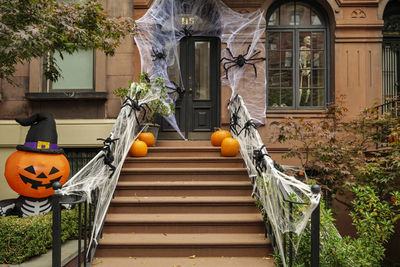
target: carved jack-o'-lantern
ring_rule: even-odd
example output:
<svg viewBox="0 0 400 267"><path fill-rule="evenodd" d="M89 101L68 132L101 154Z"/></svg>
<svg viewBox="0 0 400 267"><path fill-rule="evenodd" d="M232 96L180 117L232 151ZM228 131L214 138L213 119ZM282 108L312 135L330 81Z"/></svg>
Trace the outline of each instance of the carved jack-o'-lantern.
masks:
<svg viewBox="0 0 400 267"><path fill-rule="evenodd" d="M42 198L51 196L53 194L52 183L57 181L63 184L67 181L70 172L70 168L67 158L62 154L49 154L21 151L15 151L7 160L5 170L5 176L10 187L16 192L24 196L36 198Z"/></svg>

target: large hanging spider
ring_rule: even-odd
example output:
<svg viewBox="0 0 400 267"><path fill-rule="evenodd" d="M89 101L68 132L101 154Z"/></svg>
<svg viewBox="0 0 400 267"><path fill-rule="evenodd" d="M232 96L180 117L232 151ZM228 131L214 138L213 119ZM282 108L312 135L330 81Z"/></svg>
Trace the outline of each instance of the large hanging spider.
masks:
<svg viewBox="0 0 400 267"><path fill-rule="evenodd" d="M266 169L267 168L266 163L264 159L264 156L268 156L269 158L269 154L267 153L263 153L263 148L265 148L264 144L260 149L256 150L253 150L253 161L258 174L261 176L262 172L264 172Z"/></svg>
<svg viewBox="0 0 400 267"><path fill-rule="evenodd" d="M239 135L238 130L237 132L236 126L237 126L241 127L239 123L240 117L239 118L238 114L240 110L241 106L237 107L232 113L230 117L230 129L235 135Z"/></svg>
<svg viewBox="0 0 400 267"><path fill-rule="evenodd" d="M117 168L113 165L112 164L114 160L114 158L113 154L111 150L111 145L116 142L120 138L111 139L113 138L109 137L105 139L101 138L96 139L98 140L102 140L103 142L103 146L102 151L105 153L98 158L104 158L104 164L110 167L111 175L110 173L109 179L112 177L116 169Z"/></svg>
<svg viewBox="0 0 400 267"><path fill-rule="evenodd" d="M257 126L251 118L250 120L248 120L240 131L239 131L238 135L240 135L244 129L245 131L245 136L246 138L248 134L250 137L250 128L253 127L255 129L259 128Z"/></svg>
<svg viewBox="0 0 400 267"><path fill-rule="evenodd" d="M185 93L185 90L179 86L173 81L170 82L175 86L173 87L167 86L165 87L171 90L171 91L167 93L171 96L171 98L175 101L179 99L182 99Z"/></svg>
<svg viewBox="0 0 400 267"><path fill-rule="evenodd" d="M164 50L159 51L154 49L155 48L152 48L152 52L154 52L150 55L153 57L152 61L161 60L166 60L166 55Z"/></svg>
<svg viewBox="0 0 400 267"><path fill-rule="evenodd" d="M139 105L139 101L138 96L141 92L142 91L138 91L136 94L134 99L133 99L128 96L126 96L126 99L123 104L121 108L121 109L127 106L131 108L130 113L129 111L128 117L130 117L133 110L134 112L137 123L140 123L140 121L137 115L137 113L143 110L144 113L142 118L145 118L146 116L146 108L150 110L151 112L151 110L147 103L143 103Z"/></svg>
<svg viewBox="0 0 400 267"><path fill-rule="evenodd" d="M265 60L267 58L255 58L261 51L254 50L253 55L252 55L248 58L246 58L249 52L251 45L249 45L245 54L244 55L240 54L236 57L234 57L229 47L225 48L229 53L231 57L232 58L228 58L224 57L220 60L221 63L224 59L228 62L225 62L223 66L226 72L226 77L228 80L228 70L233 67L237 66L242 67L247 64L253 66L255 73L255 77L257 77L257 70L255 64L255 63L260 62Z"/></svg>

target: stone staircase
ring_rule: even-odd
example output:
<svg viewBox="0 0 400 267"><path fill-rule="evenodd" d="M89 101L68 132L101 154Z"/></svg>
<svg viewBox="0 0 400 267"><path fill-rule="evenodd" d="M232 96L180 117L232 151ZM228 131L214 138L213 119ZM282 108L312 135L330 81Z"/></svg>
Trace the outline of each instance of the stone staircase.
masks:
<svg viewBox="0 0 400 267"><path fill-rule="evenodd" d="M215 266L221 266L223 258L233 261L233 257L239 257L238 261L226 263L230 266L273 266L271 259L272 247L265 237L262 218L251 196L252 187L240 156L231 158L221 157L219 148L212 147L209 141L159 141L156 147L149 148L148 156L143 158L127 158L105 221L102 238L96 250L95 263L102 266L136 266L132 263L122 262L146 258L147 266L169 266L161 264L151 265L150 257L154 257L153 261L158 262L165 257L164 263L176 258L203 261L208 263L195 265L197 266L214 266L211 262L218 262ZM218 261L206 261L210 257L219 257ZM185 266L183 262L177 266Z"/></svg>

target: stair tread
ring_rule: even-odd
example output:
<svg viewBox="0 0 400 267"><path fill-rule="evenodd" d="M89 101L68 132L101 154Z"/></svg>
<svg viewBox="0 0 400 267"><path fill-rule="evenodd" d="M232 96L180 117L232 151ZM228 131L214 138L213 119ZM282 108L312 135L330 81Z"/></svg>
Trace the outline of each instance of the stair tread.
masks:
<svg viewBox="0 0 400 267"><path fill-rule="evenodd" d="M222 234L218 233L206 234L196 234L192 233L188 234L175 234L155 233L147 234L125 233L114 233L110 234L104 233L102 238L100 241L100 245L131 245L135 246L150 245L172 245L179 246L202 245L212 245L216 246L231 245L265 245L269 244L269 240L265 238L265 234L252 234L248 233L244 234L237 233Z"/></svg>
<svg viewBox="0 0 400 267"><path fill-rule="evenodd" d="M99 267L106 266L135 266L158 267L162 266L190 267L219 267L223 266L236 267L250 266L255 267L265 267L274 266L273 259L272 257L200 257L189 255L186 257L118 257L98 257L94 258L92 265L95 265Z"/></svg>
<svg viewBox="0 0 400 267"><path fill-rule="evenodd" d="M243 161L242 157L237 156L233 157L222 157L224 156L217 157L213 156L207 157L187 157L183 156L179 157L166 157L150 156L148 157L128 157L127 156L126 161L140 161L138 162L147 161L181 161L185 162L190 161L236 161Z"/></svg>
<svg viewBox="0 0 400 267"><path fill-rule="evenodd" d="M165 150L184 150L188 151L199 150L206 150L206 151L210 150L215 151L219 151L220 149L220 147L212 146L211 145L207 146L192 146L188 145L190 146L162 146L148 147L149 151L155 151L160 150L158 151Z"/></svg>
<svg viewBox="0 0 400 267"><path fill-rule="evenodd" d="M117 185L118 186L144 187L150 186L167 187L175 187L173 186L185 187L200 186L198 187L204 186L208 186L212 187L214 186L225 187L239 186L237 187L248 186L252 186L250 182L251 181L119 181Z"/></svg>
<svg viewBox="0 0 400 267"><path fill-rule="evenodd" d="M237 202L246 203L255 203L255 199L254 199L249 196L225 196L221 197L217 196L195 196L191 197L181 196L155 196L149 197L127 196L118 196L111 201L114 203L239 203Z"/></svg>
<svg viewBox="0 0 400 267"><path fill-rule="evenodd" d="M181 168L132 168L128 168L124 167L126 168L122 168L122 172L144 172L149 171L149 172L153 171L158 172L163 172L167 173L176 172L217 172L221 173L226 172L241 172L246 171L246 168L229 167L219 168L208 167L200 168L187 168L189 167Z"/></svg>
<svg viewBox="0 0 400 267"><path fill-rule="evenodd" d="M201 214L197 213L189 214L175 214L171 213L149 214L118 214L109 213L106 218L106 223L147 223L151 224L158 223L233 223L256 222L263 222L262 216L258 213L245 213L223 214Z"/></svg>

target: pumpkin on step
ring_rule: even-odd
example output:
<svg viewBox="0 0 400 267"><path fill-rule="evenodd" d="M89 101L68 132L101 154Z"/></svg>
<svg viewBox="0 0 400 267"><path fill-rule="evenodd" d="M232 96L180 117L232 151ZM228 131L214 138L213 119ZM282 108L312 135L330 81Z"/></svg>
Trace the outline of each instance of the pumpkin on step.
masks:
<svg viewBox="0 0 400 267"><path fill-rule="evenodd" d="M9 185L14 191L23 196L35 198L43 198L51 196L53 192L52 184L59 181L62 185L66 182L69 176L70 170L69 162L63 154L50 154L21 151L17 151L10 155L6 162L5 169L5 176Z"/></svg>
<svg viewBox="0 0 400 267"><path fill-rule="evenodd" d="M129 154L134 157L143 157L147 155L148 149L147 144L144 142L139 140L135 140L137 141L134 141L129 151Z"/></svg>
<svg viewBox="0 0 400 267"><path fill-rule="evenodd" d="M139 140L145 142L149 148L150 147L153 146L155 142L155 138L153 134L149 132L143 132L139 134L138 139Z"/></svg>
<svg viewBox="0 0 400 267"><path fill-rule="evenodd" d="M236 156L239 151L239 142L235 139L230 137L226 137L222 142L221 147L221 153L223 156L232 157Z"/></svg>
<svg viewBox="0 0 400 267"><path fill-rule="evenodd" d="M226 138L228 137L232 137L231 133L229 131L223 130L217 130L219 131L215 131L211 136L211 142L213 146L221 146L222 141Z"/></svg>

